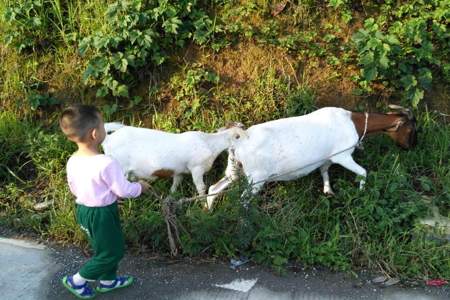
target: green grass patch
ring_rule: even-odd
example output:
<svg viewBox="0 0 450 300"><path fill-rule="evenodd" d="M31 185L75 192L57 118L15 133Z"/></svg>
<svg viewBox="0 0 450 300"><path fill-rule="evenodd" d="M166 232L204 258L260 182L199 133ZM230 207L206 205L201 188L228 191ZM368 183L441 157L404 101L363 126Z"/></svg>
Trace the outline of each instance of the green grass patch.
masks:
<svg viewBox="0 0 450 300"><path fill-rule="evenodd" d="M242 254L248 255L256 262L269 265L281 272L289 261L296 261L307 266L320 265L336 270L356 270L362 267L381 269L391 274L407 278L449 277L449 243L431 239L428 231L417 223L419 219L430 215L430 204L435 205L443 216L449 216L449 167L450 127L437 121L437 115L421 114L419 120L421 128L418 147L409 151L400 150L387 136L369 137L365 143L365 150L356 152L355 159L369 170L366 190L359 191L353 174L337 166L332 167L330 173L336 196L328 197L321 195L322 183L318 172L296 181L267 185L261 194L252 198L249 210L242 209L240 198L246 182L237 183L218 203L213 212L205 213L197 202L177 209L183 255L198 256L230 257ZM19 181L15 176L3 177L4 183L0 189L0 223L14 228L32 230L42 236L61 242L86 246L86 240L74 219L74 200L66 185L65 164L74 147L57 131L37 128L30 123L19 122L6 113L1 115L2 139L8 138L9 151L3 151L2 164L23 152L35 172L32 178L22 177ZM134 249L169 254L166 229L159 200L147 195L139 199L125 201L120 205L126 241ZM206 179L211 183L220 176L225 163L225 157L220 157L217 167ZM178 195L191 195L195 190L191 181L187 179ZM53 204L45 211L34 211L33 205L44 200L52 200ZM171 182L159 181L154 185L158 193L167 194ZM24 135L19 138L14 134L6 135L13 131ZM33 127L33 134L28 132Z"/></svg>
<svg viewBox="0 0 450 300"><path fill-rule="evenodd" d="M305 114L323 105L330 105L382 111L387 101L398 102L403 93L405 103L418 104L419 145L411 151L399 150L387 136L376 136L365 139L365 151L356 151L355 159L369 171L365 191L359 191L353 174L337 166L331 168L331 178L336 197L322 196L322 181L318 172L296 181L268 185L260 195L253 198L248 212L242 209L239 199L246 183L236 184L211 213L204 213L197 202L177 209L183 255L225 257L244 254L281 272L289 261L296 261L307 266L322 265L339 271L370 267L403 277L419 278L450 277L449 245L418 224L418 220L431 214L430 207L437 207L442 216L449 217L450 211L450 127L445 113L428 112L428 107L447 109L448 39L442 23L448 13L448 1L418 1L375 3L371 1L291 1L274 17L271 1L194 1L193 10L184 9L189 3L172 1L150 5L138 0L124 2L91 0L87 1L0 1L0 40L9 42L0 44L0 224L23 230L31 230L46 238L64 243L86 246L86 241L74 219L74 200L66 185L65 163L75 147L58 132L56 122L61 104L79 102L98 105L107 120L177 132L189 130L214 131L229 121L239 121L248 126L275 119ZM169 248L160 200L146 196L120 204L126 241L133 248L168 254ZM221 178L226 162L226 155L221 155L206 178L207 185ZM196 193L188 176L178 196ZM171 183L159 180L154 187L161 194L167 194ZM36 212L34 205L41 202L51 202L49 209ZM149 18L156 20L150 33L147 29ZM353 45L351 37L361 29L359 38ZM428 96L427 87L432 83L436 88ZM114 25L114 33L105 24ZM367 17L374 20L363 25ZM140 35L156 39L143 40ZM80 47L87 52L80 56Z"/></svg>

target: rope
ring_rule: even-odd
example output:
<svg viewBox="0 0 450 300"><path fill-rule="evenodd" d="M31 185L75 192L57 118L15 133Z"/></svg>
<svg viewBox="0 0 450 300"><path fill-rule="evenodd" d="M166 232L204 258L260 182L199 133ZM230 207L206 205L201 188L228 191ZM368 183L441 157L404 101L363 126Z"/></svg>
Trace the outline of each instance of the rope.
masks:
<svg viewBox="0 0 450 300"><path fill-rule="evenodd" d="M177 256L178 252L177 241L180 245L179 231L178 231L176 214L173 211L174 207L186 203L191 202L211 196L215 196L224 193L232 191L240 187L232 187L220 192L190 197L184 197L174 201L171 196L167 196L162 202L162 212L164 216L167 228L170 248L172 256ZM366 111L365 116L365 125L363 134L356 144L335 153L323 159L317 161L289 171L281 174L272 174L266 179L249 183L246 190L249 190L253 186L264 182L271 181L274 179L294 173L311 166L328 160L337 155L356 147L360 147L361 144L367 132L368 122L368 114ZM152 191L158 198L162 199L161 196Z"/></svg>
<svg viewBox="0 0 450 300"><path fill-rule="evenodd" d="M310 163L299 168L294 169L284 173L278 174L273 174L271 175L266 179L261 180L253 182L248 184L249 187L265 182L270 181L277 178L297 172L301 170L309 167L318 163L326 161L335 156L356 147L360 141L358 141L358 143L350 147L344 149L329 156L325 158L312 163ZM190 197L185 197L181 198L177 201L179 205L180 204L181 204L204 198L221 194L225 192L228 192L238 188L239 187L235 187L233 188L229 188L225 190L220 192L207 194L205 195L201 195Z"/></svg>
<svg viewBox="0 0 450 300"><path fill-rule="evenodd" d="M178 229L176 216L173 212L173 206L174 202L172 201L170 195L163 200L162 211L166 224L168 235L169 244L171 251L172 256L178 256L178 250L177 243L180 244L181 242L179 237L179 233ZM174 233L171 232L174 231Z"/></svg>
<svg viewBox="0 0 450 300"><path fill-rule="evenodd" d="M231 187L223 191L209 194L190 197L184 197L174 201L171 196L167 196L162 202L162 212L165 219L166 224L168 233L169 244L171 251L171 256L178 256L178 250L177 243L180 244L179 231L178 231L176 214L173 211L175 207L181 205L185 203L191 202L211 196L219 195L223 193L229 192L239 188L240 187ZM361 138L356 144L352 146L335 153L331 155L326 158L320 160L281 174L275 174L270 176L266 179L254 182L248 184L247 189L248 191L253 186L265 182L270 181L279 177L291 174L292 173L297 172L308 167L324 161L328 160L332 157L356 147L362 140ZM163 198L159 195L157 195L158 198ZM156 194L155 192L152 193Z"/></svg>
<svg viewBox="0 0 450 300"><path fill-rule="evenodd" d="M368 114L369 113L365 112L365 125L363 134L359 140L356 145L359 149L363 149L362 144L362 142L367 132L368 122Z"/></svg>
<svg viewBox="0 0 450 300"><path fill-rule="evenodd" d="M169 244L171 251L172 256L178 256L178 248L177 244L181 243L179 236L179 232L178 230L176 214L174 212L175 204L179 204L178 201L174 201L173 197L170 195L164 198L153 190L151 188L147 191L154 197L160 199L161 203L162 214L164 218L166 224L168 236Z"/></svg>

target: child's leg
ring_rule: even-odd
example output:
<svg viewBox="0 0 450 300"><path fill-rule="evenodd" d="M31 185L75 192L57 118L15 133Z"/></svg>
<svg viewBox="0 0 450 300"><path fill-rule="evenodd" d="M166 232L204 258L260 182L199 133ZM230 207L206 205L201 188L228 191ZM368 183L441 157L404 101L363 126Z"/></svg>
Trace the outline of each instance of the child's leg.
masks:
<svg viewBox="0 0 450 300"><path fill-rule="evenodd" d="M79 223L82 228L89 236L90 242L95 254L81 269L79 273L82 277L92 280L115 280L118 264L122 258L124 253L124 241L119 217L117 204L115 203L106 207L95 207L95 208L78 205L77 210L77 218Z"/></svg>
<svg viewBox="0 0 450 300"><path fill-rule="evenodd" d="M62 282L65 287L75 296L78 298L83 299L91 299L95 297L95 293L94 290L90 287L85 279L81 278L79 274L77 273L76 275L72 276L65 276L62 278ZM77 280L75 278L79 277Z"/></svg>
<svg viewBox="0 0 450 300"><path fill-rule="evenodd" d="M103 293L113 291L113 290L122 288L130 286L133 282L134 278L130 276L120 276L115 279L116 280L110 281L103 281L101 280L99 285L96 289L97 292Z"/></svg>

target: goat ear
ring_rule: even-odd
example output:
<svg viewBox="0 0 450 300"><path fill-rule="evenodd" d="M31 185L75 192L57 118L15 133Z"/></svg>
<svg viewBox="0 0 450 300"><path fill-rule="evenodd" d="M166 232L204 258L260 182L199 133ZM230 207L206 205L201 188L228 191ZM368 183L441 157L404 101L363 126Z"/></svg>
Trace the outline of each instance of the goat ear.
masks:
<svg viewBox="0 0 450 300"><path fill-rule="evenodd" d="M235 126L245 130L246 129L243 123L239 122L235 122Z"/></svg>
<svg viewBox="0 0 450 300"><path fill-rule="evenodd" d="M403 126L407 121L403 119L400 119L397 123L394 131L397 131L399 127Z"/></svg>
<svg viewBox="0 0 450 300"><path fill-rule="evenodd" d="M227 129L228 129L232 127L234 127L234 122L230 121L227 121L225 124L224 128Z"/></svg>
<svg viewBox="0 0 450 300"><path fill-rule="evenodd" d="M227 123L226 121L225 128L228 129L234 127L239 127L237 128L245 129L245 126L241 123L240 122L228 121Z"/></svg>

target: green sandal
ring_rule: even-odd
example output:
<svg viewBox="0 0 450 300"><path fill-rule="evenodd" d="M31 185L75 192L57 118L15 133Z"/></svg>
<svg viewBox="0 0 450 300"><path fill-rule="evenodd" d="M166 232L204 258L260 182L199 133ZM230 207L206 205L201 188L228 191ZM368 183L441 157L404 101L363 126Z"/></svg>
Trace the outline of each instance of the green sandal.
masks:
<svg viewBox="0 0 450 300"><path fill-rule="evenodd" d="M96 291L100 293L104 293L112 291L117 289L124 288L129 286L133 283L134 279L132 276L119 276L109 285L104 284L100 283L100 284L96 289Z"/></svg>
<svg viewBox="0 0 450 300"><path fill-rule="evenodd" d="M87 282L86 282L82 285L76 285L73 281L73 276L64 276L62 279L62 284L76 297L80 299L91 299L95 297L96 295L94 290L89 286ZM77 290L81 290L79 289L83 289L82 293L78 293Z"/></svg>

